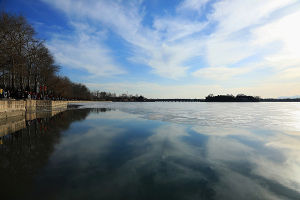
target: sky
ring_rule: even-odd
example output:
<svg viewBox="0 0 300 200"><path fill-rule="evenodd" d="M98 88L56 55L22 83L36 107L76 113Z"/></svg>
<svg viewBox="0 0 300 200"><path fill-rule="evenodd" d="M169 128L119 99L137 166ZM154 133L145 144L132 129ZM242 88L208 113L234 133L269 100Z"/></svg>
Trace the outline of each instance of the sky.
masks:
<svg viewBox="0 0 300 200"><path fill-rule="evenodd" d="M2 9L12 13L24 15L37 31L37 37L44 40L55 58L56 62L61 68L60 75L67 76L73 81L85 84L92 90L108 91L118 93L139 94L149 98L202 98L210 94L245 94L264 97L287 97L300 95L300 0L295 0L0 0Z"/></svg>

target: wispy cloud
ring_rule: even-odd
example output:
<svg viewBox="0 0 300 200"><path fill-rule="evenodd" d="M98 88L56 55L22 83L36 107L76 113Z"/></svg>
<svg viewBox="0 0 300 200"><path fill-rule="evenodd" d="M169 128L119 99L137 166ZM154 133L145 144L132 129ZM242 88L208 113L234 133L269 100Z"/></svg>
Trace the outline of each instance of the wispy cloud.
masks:
<svg viewBox="0 0 300 200"><path fill-rule="evenodd" d="M249 59L246 65L252 64L260 67L275 67L266 59L282 49L286 48L286 44L281 43L289 37L288 35L283 35L279 34L283 38L277 39L272 36L278 34L275 29L271 30L270 24L274 23L277 24L281 19L286 17L287 13L280 13L279 9L286 7L297 1L292 0L286 1L233 1L221 1L213 5L213 12L208 17L210 22L216 22L217 24L216 29L209 36L206 41L206 49L205 56L209 65L209 69L199 70L198 74L207 75L207 72L216 71L217 67L218 67L220 75L225 68L228 77L244 72L250 72L249 68L244 68L245 65L244 60ZM285 32L293 32L290 27L286 27ZM270 16L275 15L275 12L279 12L277 18ZM264 42L264 38L268 38L270 39L268 43ZM270 49L275 46L279 49L278 50ZM237 65L234 69L231 65ZM294 21L288 24L295 24ZM275 44L280 43L281 47ZM279 58L276 53L275 57ZM285 63L285 65L289 65L289 63ZM257 69L254 65L253 69Z"/></svg>
<svg viewBox="0 0 300 200"><path fill-rule="evenodd" d="M299 39L300 32L300 28L296 25L300 19L300 9L298 11L288 14L281 18L266 25L253 30L253 33L257 39L253 41L257 45L263 46L264 45L269 45L275 42L279 44L280 46L277 51L272 54L266 56L264 60L271 65L278 68L295 67L295 66L299 67L300 63L300 37Z"/></svg>
<svg viewBox="0 0 300 200"><path fill-rule="evenodd" d="M177 11L181 11L192 10L198 11L200 12L206 4L210 1L212 0L185 0L181 2L177 8Z"/></svg>
<svg viewBox="0 0 300 200"><path fill-rule="evenodd" d="M73 20L82 20L82 18L87 18L101 24L101 25L109 28L123 38L131 47L132 57L128 58L130 60L143 63L147 65L153 69L153 72L161 76L171 78L176 78L184 76L188 67L182 64L188 59L196 55L190 51L195 51L196 47L188 46L186 42L174 43L175 40L179 40L185 38L185 37L201 30L204 25L198 22L188 24L188 21L183 19L173 20L165 18L157 18L152 27L143 26L142 21L144 16L142 7L139 1L133 1L130 3L125 4L109 1L90 1L86 2L80 1L65 1L62 5L60 1L56 0L52 1L44 0L46 2L65 12ZM187 47L184 52L182 47Z"/></svg>
<svg viewBox="0 0 300 200"><path fill-rule="evenodd" d="M111 50L106 46L102 42L100 38L106 37L104 32L93 30L89 25L72 23L72 25L75 30L72 34L66 36L64 35L57 35L48 42L48 46L52 52L54 52L57 62L61 65L66 67L85 70L93 77L113 76L121 74L126 73L114 60L111 55Z"/></svg>

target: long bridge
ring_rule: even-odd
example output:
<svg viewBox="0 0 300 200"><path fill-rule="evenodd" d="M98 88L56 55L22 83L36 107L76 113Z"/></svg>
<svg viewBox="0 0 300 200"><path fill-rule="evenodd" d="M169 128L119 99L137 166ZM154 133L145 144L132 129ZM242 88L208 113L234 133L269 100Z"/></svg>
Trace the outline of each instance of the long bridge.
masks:
<svg viewBox="0 0 300 200"><path fill-rule="evenodd" d="M205 99L181 99L177 98L173 99L172 98L168 99L146 99L146 102L205 102Z"/></svg>

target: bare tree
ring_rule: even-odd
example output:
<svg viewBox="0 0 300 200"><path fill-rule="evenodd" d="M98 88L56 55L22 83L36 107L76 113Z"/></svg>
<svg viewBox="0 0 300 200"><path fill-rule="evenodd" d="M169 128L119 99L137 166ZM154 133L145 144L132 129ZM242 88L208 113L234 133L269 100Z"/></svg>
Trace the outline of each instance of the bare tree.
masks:
<svg viewBox="0 0 300 200"><path fill-rule="evenodd" d="M34 29L26 20L23 16L17 16L2 12L0 15L0 88L4 88L11 91L13 95L17 92L22 91L41 92L64 98L68 98L87 99L91 97L90 92L84 85L71 82L69 78L56 76L59 71L59 66L55 65L55 61L52 55L48 49L44 44L44 42L36 38ZM39 87L43 87L43 91L39 91ZM47 91L44 90L48 87Z"/></svg>

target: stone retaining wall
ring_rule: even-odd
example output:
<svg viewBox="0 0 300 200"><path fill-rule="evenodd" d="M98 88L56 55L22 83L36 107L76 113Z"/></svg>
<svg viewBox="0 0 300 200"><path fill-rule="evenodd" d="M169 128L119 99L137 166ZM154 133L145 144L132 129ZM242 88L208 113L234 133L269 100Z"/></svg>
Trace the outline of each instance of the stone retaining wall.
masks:
<svg viewBox="0 0 300 200"><path fill-rule="evenodd" d="M9 118L22 115L24 116L25 115L25 111L31 111L29 112L40 110L45 110L62 109L66 109L68 104L68 101L60 101L40 100L0 100L0 120L3 119Z"/></svg>
<svg viewBox="0 0 300 200"><path fill-rule="evenodd" d="M51 104L52 108L61 108L66 109L67 108L68 102L64 101L51 101Z"/></svg>
<svg viewBox="0 0 300 200"><path fill-rule="evenodd" d="M4 119L18 116L23 115L24 117L26 109L25 105L25 101L20 101L11 100L7 101L0 101L0 119Z"/></svg>
<svg viewBox="0 0 300 200"><path fill-rule="evenodd" d="M37 100L26 100L26 107L25 107L27 111L35 111L36 109L36 104Z"/></svg>

